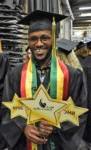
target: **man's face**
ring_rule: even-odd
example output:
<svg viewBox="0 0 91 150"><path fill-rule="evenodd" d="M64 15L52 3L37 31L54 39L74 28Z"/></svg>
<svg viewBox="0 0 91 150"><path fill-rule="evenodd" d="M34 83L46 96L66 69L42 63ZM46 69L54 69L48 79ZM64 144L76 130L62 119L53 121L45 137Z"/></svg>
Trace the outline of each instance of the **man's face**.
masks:
<svg viewBox="0 0 91 150"><path fill-rule="evenodd" d="M45 59L47 55L49 50L51 50L52 46L52 35L51 31L47 30L40 30L42 31L37 31L30 33L29 34L29 46L32 52L32 53L37 60L44 60Z"/></svg>

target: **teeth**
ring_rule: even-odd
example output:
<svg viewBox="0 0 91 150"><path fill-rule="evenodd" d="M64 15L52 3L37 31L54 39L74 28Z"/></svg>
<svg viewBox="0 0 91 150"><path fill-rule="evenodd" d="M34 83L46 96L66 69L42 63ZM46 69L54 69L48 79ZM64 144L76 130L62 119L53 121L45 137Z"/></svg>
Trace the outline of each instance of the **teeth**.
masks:
<svg viewBox="0 0 91 150"><path fill-rule="evenodd" d="M42 49L37 49L37 52L40 52L41 50Z"/></svg>

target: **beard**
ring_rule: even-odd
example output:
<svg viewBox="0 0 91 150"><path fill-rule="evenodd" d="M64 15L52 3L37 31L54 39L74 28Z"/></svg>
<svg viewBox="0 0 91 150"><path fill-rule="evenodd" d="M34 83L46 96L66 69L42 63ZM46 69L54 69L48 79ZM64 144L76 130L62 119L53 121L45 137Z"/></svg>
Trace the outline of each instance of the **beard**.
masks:
<svg viewBox="0 0 91 150"><path fill-rule="evenodd" d="M32 58L37 64L41 64L45 62L47 59L51 57L51 53L52 49L45 46L42 46L44 47L33 49L31 49L32 54ZM35 57L34 51L38 51L39 49L40 52L44 50L45 50L48 49L48 51L46 55L43 59L40 60Z"/></svg>

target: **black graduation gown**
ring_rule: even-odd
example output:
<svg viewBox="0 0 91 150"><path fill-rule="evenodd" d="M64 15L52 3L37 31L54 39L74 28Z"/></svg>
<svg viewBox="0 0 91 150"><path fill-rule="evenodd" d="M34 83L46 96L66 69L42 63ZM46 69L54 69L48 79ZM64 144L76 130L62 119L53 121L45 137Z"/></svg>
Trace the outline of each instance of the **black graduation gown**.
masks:
<svg viewBox="0 0 91 150"><path fill-rule="evenodd" d="M2 53L0 53L0 110L1 108L2 94L3 94L4 82L6 74L8 70L9 64L8 62L8 58L6 54ZM4 148L2 146L4 142L3 141L3 137L1 136L1 132L0 135L0 149ZM0 121L1 119L1 113L0 115Z"/></svg>
<svg viewBox="0 0 91 150"><path fill-rule="evenodd" d="M5 76L7 72L9 64L8 62L8 58L6 54L2 53L0 53L0 102L2 99L2 95L3 91L4 83Z"/></svg>
<svg viewBox="0 0 91 150"><path fill-rule="evenodd" d="M78 57L81 64L84 70L87 81L87 92L88 90L87 99L87 105L89 109L87 120L87 123L84 137L87 142L91 143L91 55L89 55L85 57Z"/></svg>
<svg viewBox="0 0 91 150"><path fill-rule="evenodd" d="M84 131L86 119L86 115L82 115L80 119L80 126L78 127L68 122L62 124L62 125L61 129L55 129L52 135L49 137L48 142L47 144L39 146L39 150L78 150L79 145L82 140L82 138ZM2 134L2 135L7 143L7 146L10 147L10 150L26 150L26 139L23 132L23 129L26 125L26 120L21 117L17 117L11 120L9 118L9 112L7 108L2 107L2 113L1 111L2 117L2 124L0 127L0 131ZM84 107L86 107L86 98L87 92L86 94L85 80L83 79L83 75L81 71L80 70L76 70L68 66L68 67L70 74L69 97L70 95L73 99L76 105ZM4 101L8 101L12 100L14 93L17 93L19 97L20 95L20 89L19 84L20 86L20 80L22 65L21 66L17 66L11 73L10 71L6 78L4 90L3 95L3 99Z"/></svg>

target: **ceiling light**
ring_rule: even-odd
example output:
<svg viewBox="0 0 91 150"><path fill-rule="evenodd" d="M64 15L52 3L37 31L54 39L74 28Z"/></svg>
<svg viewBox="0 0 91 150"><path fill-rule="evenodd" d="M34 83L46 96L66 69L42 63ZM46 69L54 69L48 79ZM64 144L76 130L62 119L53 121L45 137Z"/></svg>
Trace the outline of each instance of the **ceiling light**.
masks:
<svg viewBox="0 0 91 150"><path fill-rule="evenodd" d="M78 16L82 17L91 16L91 13L83 13Z"/></svg>
<svg viewBox="0 0 91 150"><path fill-rule="evenodd" d="M79 10L90 10L91 8L91 7L80 7Z"/></svg>
<svg viewBox="0 0 91 150"><path fill-rule="evenodd" d="M91 22L91 20L83 20L83 22Z"/></svg>

